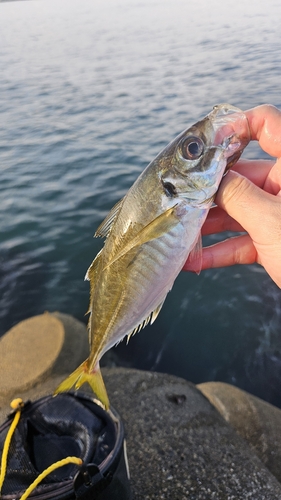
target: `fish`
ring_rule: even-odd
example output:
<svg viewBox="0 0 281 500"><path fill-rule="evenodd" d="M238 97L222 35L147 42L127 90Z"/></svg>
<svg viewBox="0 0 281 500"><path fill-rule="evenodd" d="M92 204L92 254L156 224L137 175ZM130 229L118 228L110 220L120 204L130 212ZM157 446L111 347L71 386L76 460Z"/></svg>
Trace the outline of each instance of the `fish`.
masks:
<svg viewBox="0 0 281 500"><path fill-rule="evenodd" d="M86 277L90 282L89 320L88 324L90 351L89 357L59 385L55 393L67 391L73 387L77 390L87 382L105 409L109 410L109 400L100 369L100 360L106 351L126 337L130 337L156 320L168 293L171 289L187 258L194 262L196 272L200 272L202 250L201 229L225 172L235 164L250 140L250 134L246 116L240 109L228 104L219 104L208 115L184 131L165 147L143 171L123 198L115 205L96 231L95 236L105 238L105 244L88 269Z"/></svg>

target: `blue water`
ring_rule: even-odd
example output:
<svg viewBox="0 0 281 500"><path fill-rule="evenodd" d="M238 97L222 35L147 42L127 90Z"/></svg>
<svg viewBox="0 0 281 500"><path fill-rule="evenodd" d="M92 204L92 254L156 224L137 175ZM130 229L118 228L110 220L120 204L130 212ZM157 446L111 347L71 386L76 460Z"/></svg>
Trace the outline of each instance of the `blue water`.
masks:
<svg viewBox="0 0 281 500"><path fill-rule="evenodd" d="M177 134L211 110L214 104L227 102L245 109L268 101L281 108L280 77L281 58L280 43L281 4L278 0L252 3L241 0L198 0L194 3L183 0L50 0L38 1L0 2L0 192L1 232L0 241L1 335L21 319L49 310L69 313L82 320L88 304L89 286L82 278L102 243L100 239L93 239L94 231L110 209L124 194L148 162ZM281 293L259 266L236 267L202 272L200 276L184 273L180 275L156 323L136 335L128 345L121 343L116 350L123 364L135 367L170 372L184 377L196 383L209 380L220 380L232 383L281 406ZM266 157L254 144L244 153L247 158ZM205 243L217 241L218 236L206 238Z"/></svg>

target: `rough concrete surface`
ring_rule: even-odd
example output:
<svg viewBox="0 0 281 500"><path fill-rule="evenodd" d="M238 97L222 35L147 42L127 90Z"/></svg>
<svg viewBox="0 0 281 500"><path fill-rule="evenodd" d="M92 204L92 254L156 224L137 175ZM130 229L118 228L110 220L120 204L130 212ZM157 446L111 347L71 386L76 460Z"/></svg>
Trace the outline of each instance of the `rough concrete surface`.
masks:
<svg viewBox="0 0 281 500"><path fill-rule="evenodd" d="M224 418L249 445L252 449L281 483L281 410L268 403L237 388L229 384L218 382L208 382L197 386Z"/></svg>
<svg viewBox="0 0 281 500"><path fill-rule="evenodd" d="M57 312L53 313L45 313L23 321L12 328L0 339L0 354L1 358L0 371L1 376L0 393L0 407L14 396L24 394L27 389L39 386L51 375L64 375L74 370L89 354L88 333L85 325L70 315Z"/></svg>
<svg viewBox="0 0 281 500"><path fill-rule="evenodd" d="M105 368L103 372L111 403L121 416L125 426L133 496L133 500L154 500L158 499L189 500L207 500L211 499L226 500L252 499L259 500L281 499L281 485L257 455L252 444L248 444L221 415L205 396L192 384L182 379L169 375L122 368ZM62 379L63 375L55 362L48 378L30 389L12 395L34 400L43 395L51 393ZM0 415L2 422L8 410L9 397L2 397ZM62 350L58 357L60 361L59 366L67 366L70 350ZM64 327L72 328L76 322L72 317L64 317ZM266 420L270 418L271 407L263 413Z"/></svg>
<svg viewBox="0 0 281 500"><path fill-rule="evenodd" d="M252 498L257 500L262 499L281 498L281 488L279 484L248 446L222 418L215 409L200 393L193 385L179 378L164 374L143 372L118 368L105 372L105 382L108 389L111 402L120 413L124 421L127 431L129 460L132 473L132 485L135 499L226 499L230 500Z"/></svg>
<svg viewBox="0 0 281 500"><path fill-rule="evenodd" d="M48 313L30 318L17 324L0 339L0 378L1 382L0 389L0 394L4 395L12 393L16 390L23 390L42 380L50 371L60 353L61 353L64 340L64 329L62 323L52 315Z"/></svg>

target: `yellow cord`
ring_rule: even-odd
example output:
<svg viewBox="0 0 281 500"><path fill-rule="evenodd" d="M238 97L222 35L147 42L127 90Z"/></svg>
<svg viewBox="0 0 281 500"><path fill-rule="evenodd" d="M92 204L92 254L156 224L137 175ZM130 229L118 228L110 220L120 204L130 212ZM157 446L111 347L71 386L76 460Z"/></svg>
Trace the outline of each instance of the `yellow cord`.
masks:
<svg viewBox="0 0 281 500"><path fill-rule="evenodd" d="M11 441L14 432L18 424L21 414L21 410L23 406L23 402L21 398L17 398L12 401L10 405L14 410L17 410L11 425L9 429L4 443L1 461L0 478L0 498L1 496L1 491L4 481L6 473L7 465L7 459ZM43 471L34 481L27 489L24 493L20 498L20 500L25 500L41 481L49 474L58 468L71 463L81 466L83 462L80 458L71 456L56 462Z"/></svg>
<svg viewBox="0 0 281 500"><path fill-rule="evenodd" d="M17 409L17 410L11 425L6 436L3 448L2 456L1 460L0 485L0 494L1 496L1 492L6 473L7 465L7 460L10 444L12 437L20 418L21 413L21 409L23 405L23 402L19 397L11 402L11 406L13 409Z"/></svg>
<svg viewBox="0 0 281 500"><path fill-rule="evenodd" d="M34 481L27 489L24 494L20 497L20 500L26 500L26 499L30 494L45 477L56 469L65 465L72 463L79 465L83 463L81 459L76 457L68 457L66 458L61 460L53 464L43 471Z"/></svg>

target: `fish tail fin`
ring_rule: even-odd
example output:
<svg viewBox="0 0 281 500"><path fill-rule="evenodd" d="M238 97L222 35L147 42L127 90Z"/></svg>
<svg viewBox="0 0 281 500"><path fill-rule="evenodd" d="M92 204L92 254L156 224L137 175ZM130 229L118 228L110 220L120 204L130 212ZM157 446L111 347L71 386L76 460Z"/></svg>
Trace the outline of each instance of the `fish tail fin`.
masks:
<svg viewBox="0 0 281 500"><path fill-rule="evenodd" d="M99 364L95 366L94 370L89 370L89 359L86 359L83 363L62 382L56 389L54 394L69 391L73 387L78 390L83 384L87 382L100 401L101 401L107 411L109 408L109 400L100 369Z"/></svg>

